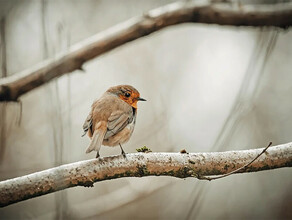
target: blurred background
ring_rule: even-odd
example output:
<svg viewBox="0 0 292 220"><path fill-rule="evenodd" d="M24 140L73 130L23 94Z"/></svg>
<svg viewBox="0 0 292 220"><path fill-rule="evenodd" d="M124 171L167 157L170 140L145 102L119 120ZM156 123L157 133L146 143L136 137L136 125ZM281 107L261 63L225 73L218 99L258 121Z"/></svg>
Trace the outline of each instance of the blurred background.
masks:
<svg viewBox="0 0 292 220"><path fill-rule="evenodd" d="M131 139L123 148L129 153L145 145L156 152L177 152L184 148L189 152L204 152L247 149L266 146L271 141L275 145L292 141L292 71L292 29L283 30L198 24L185 24L170 27L125 45L84 64L85 72L75 71L34 90L21 97L22 107L17 103L0 103L0 179L3 180L28 174L67 163L94 158L95 154L84 154L90 139L81 136L83 123L89 112L92 102L103 94L108 87L120 84L130 84L138 89L147 102L139 103L138 117L135 130ZM236 175L210 182L189 178L185 180L167 177L124 178L96 183L93 188L77 187L22 202L0 209L0 219L225 219L291 219L292 190L292 173L289 167L257 173ZM58 52L66 52L70 46L125 20L174 1L162 0L115 0L55 1L41 0L14 1L0 0L1 77L9 76L31 67L48 58L54 58ZM120 154L120 148L101 147L101 156ZM272 3L274 1L257 1Z"/></svg>

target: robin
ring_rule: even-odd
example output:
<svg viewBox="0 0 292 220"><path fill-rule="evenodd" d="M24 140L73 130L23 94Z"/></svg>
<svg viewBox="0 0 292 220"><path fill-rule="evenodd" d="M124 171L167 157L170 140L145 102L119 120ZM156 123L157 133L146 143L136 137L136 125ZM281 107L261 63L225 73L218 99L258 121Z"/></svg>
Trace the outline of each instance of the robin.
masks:
<svg viewBox="0 0 292 220"><path fill-rule="evenodd" d="M122 155L125 157L125 153L121 145L129 140L133 132L135 124L137 113L137 101L146 101L145 99L141 98L139 92L133 87L129 85L119 85L110 88L102 95L100 99L96 100L93 104L90 112L84 123L83 128L84 132L83 136L87 133L91 140L91 142L86 151L86 153L90 153L92 150L97 151L96 158L100 157L99 156L99 152L101 145L114 147L118 145L120 146Z"/></svg>

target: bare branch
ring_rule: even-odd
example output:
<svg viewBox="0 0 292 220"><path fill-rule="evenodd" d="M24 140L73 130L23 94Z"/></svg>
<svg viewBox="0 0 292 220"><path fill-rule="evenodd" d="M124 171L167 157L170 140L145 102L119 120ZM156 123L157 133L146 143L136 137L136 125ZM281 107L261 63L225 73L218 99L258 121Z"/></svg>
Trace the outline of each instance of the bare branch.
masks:
<svg viewBox="0 0 292 220"><path fill-rule="evenodd" d="M139 153L127 154L126 159L122 156L115 156L95 159L68 164L20 177L0 182L0 206L3 207L21 201L50 193L76 186L93 186L94 182L125 177L162 176L171 176L180 178L195 177L226 174L245 165L261 153L264 148L248 150L205 153ZM292 142L287 144L275 146L270 148L247 168L237 172L254 172L292 166Z"/></svg>
<svg viewBox="0 0 292 220"><path fill-rule="evenodd" d="M201 4L190 2L178 2L152 10L142 16L136 17L117 25L86 40L70 48L68 53L64 54L59 54L56 58L48 60L38 65L33 68L0 80L0 101L16 101L22 95L64 74L77 70L83 70L82 66L85 62L94 58L126 43L150 34L169 26L185 23L199 23L240 26L250 26L259 27L266 26L282 28L289 28L292 24L292 3L268 5L241 6L222 3L215 4L207 3Z"/></svg>
<svg viewBox="0 0 292 220"><path fill-rule="evenodd" d="M245 168L246 169L256 160L264 153L266 152L268 148L272 145L272 143L271 141L267 147L263 149L263 151L259 153L256 157L247 164L239 168L228 173L224 174L220 176L214 177L209 177L197 175L197 178L201 180L207 180L209 181L218 179L226 177L236 173L239 173L240 171L244 172Z"/></svg>

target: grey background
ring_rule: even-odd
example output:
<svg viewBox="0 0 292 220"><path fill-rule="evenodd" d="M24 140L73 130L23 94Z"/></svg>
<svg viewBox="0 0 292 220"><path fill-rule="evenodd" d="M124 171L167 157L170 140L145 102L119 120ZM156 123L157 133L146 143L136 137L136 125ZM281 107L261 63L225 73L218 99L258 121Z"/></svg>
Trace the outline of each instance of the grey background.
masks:
<svg viewBox="0 0 292 220"><path fill-rule="evenodd" d="M64 76L21 97L22 115L18 103L0 103L0 129L1 133L0 164L0 179L4 180L67 163L94 158L94 153L86 155L85 151L89 141L88 137L81 138L82 126L94 99L98 98L108 87L119 84L130 84L138 89L147 102L139 104L138 116L135 130L131 139L124 147L127 153L145 145L155 151L179 151L184 148L189 152L203 152L246 149L266 146L270 140L275 145L291 141L292 115L292 75L291 70L292 30L281 31L269 29L242 28L200 24L184 24L168 28L120 47L85 64L85 73L77 71ZM91 188L77 187L22 202L0 209L0 219L196 219L292 219L290 207L292 200L292 174L289 168L275 170L234 176L211 182L206 182L188 178L184 180L166 177L125 178L97 183ZM12 1L0 1L1 23L1 76L15 74L59 53L67 50L69 46L127 19L173 1L135 1L131 0L115 1L38 1L34 0ZM101 156L120 154L119 148L101 147Z"/></svg>

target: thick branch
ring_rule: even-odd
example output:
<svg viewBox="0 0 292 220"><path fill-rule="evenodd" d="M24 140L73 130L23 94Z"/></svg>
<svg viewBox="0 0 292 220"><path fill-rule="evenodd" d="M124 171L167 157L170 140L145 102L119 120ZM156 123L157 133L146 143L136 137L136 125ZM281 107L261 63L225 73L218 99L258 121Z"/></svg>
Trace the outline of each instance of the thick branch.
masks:
<svg viewBox="0 0 292 220"><path fill-rule="evenodd" d="M142 16L133 18L96 35L70 48L69 52L65 54L61 54L54 59L48 60L31 69L0 80L0 101L16 101L22 95L29 91L50 81L55 78L78 69L82 69L83 63L126 43L150 34L169 26L188 22L240 26L270 26L282 28L286 28L292 26L292 4L290 3L271 5L243 6L235 6L231 4L201 4L189 2L178 2L152 10Z"/></svg>
<svg viewBox="0 0 292 220"><path fill-rule="evenodd" d="M250 150L207 153L139 153L128 154L126 159L122 156L117 156L95 159L68 164L43 171L12 179L0 182L0 205L1 207L21 201L76 186L93 186L94 182L126 177L161 176L159 175L178 177L178 178L195 177L225 174L245 165L262 152L263 148ZM287 144L276 146L270 148L247 168L238 172L254 172L292 166L292 142Z"/></svg>

